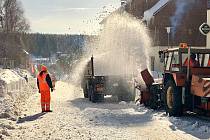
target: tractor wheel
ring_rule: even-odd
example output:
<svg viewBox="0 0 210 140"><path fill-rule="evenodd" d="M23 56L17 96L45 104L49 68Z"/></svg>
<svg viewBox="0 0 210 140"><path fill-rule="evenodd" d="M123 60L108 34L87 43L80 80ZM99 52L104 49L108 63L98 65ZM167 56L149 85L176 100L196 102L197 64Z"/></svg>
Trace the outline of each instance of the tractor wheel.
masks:
<svg viewBox="0 0 210 140"><path fill-rule="evenodd" d="M88 98L88 94L85 94L84 92L84 98Z"/></svg>
<svg viewBox="0 0 210 140"><path fill-rule="evenodd" d="M104 99L104 94L96 94L96 98L98 102L104 102L105 98Z"/></svg>
<svg viewBox="0 0 210 140"><path fill-rule="evenodd" d="M90 94L91 98L90 96L92 102L95 103L96 103L96 96L93 90L93 88L90 88Z"/></svg>
<svg viewBox="0 0 210 140"><path fill-rule="evenodd" d="M88 91L88 95L89 101L92 101L92 91L93 93L92 87L89 87Z"/></svg>
<svg viewBox="0 0 210 140"><path fill-rule="evenodd" d="M164 92L164 101L166 112L167 114L168 112L169 116L181 116L183 112L182 111L182 89L181 87L177 87L173 81L168 81L164 89L165 89Z"/></svg>
<svg viewBox="0 0 210 140"><path fill-rule="evenodd" d="M84 90L83 88L84 96L84 98L88 98L88 90L86 85Z"/></svg>

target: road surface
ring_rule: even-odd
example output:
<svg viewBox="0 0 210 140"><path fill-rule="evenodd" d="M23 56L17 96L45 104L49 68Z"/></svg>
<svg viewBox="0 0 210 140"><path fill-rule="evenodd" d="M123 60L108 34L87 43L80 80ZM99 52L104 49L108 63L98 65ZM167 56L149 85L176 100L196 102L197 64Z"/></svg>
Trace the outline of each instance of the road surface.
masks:
<svg viewBox="0 0 210 140"><path fill-rule="evenodd" d="M178 122L176 118L169 118L165 116L163 112L155 112L142 107L138 107L132 103L123 103L125 102L118 103L111 100L113 99L106 99L105 103L94 104L83 98L82 91L73 85L62 82L58 82L56 86L56 91L52 93L52 113L40 113L40 95L37 93L30 97L25 107L22 117L19 118L13 129L7 129L8 135L5 139L18 140L16 139L27 140L41 139L46 140L61 140L65 139L82 140L143 140L147 139L156 140L156 139L161 140L175 139L177 140L207 138L207 136L196 135L191 133L188 129L185 130L181 128L181 124L175 124ZM191 124L185 122L186 126Z"/></svg>

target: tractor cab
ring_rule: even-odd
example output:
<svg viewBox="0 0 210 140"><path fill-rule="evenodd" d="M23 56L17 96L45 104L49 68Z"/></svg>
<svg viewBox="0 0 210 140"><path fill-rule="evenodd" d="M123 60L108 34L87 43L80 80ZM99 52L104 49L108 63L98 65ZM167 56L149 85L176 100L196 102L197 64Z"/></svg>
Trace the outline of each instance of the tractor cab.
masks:
<svg viewBox="0 0 210 140"><path fill-rule="evenodd" d="M210 49L202 48L191 48L186 45L181 44L179 48L177 48L167 49L159 52L160 59L161 61L164 65L164 83L166 84L168 78L173 78L178 86L182 86L187 82L185 81L190 81L193 74L206 75L207 77L210 73ZM209 70L209 74L208 72Z"/></svg>
<svg viewBox="0 0 210 140"><path fill-rule="evenodd" d="M206 68L210 67L210 49L202 48L192 48L184 47L181 47L177 48L167 49L159 52L160 59L163 64L164 62L164 71L169 72L180 72L185 73L187 72L187 68L189 65L189 69L194 68ZM181 44L180 46L182 46Z"/></svg>

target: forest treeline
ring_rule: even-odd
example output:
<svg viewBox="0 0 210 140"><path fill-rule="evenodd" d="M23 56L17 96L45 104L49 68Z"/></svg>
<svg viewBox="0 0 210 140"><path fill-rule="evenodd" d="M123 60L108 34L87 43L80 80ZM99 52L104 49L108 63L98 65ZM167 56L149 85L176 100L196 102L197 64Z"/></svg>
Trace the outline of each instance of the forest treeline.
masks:
<svg viewBox="0 0 210 140"><path fill-rule="evenodd" d="M50 57L54 55L58 52L64 53L68 54L69 60L73 57L78 57L81 55L83 46L85 45L85 42L91 38L91 36L81 35L64 35L50 34L30 33L30 25L26 17L25 17L23 8L20 0L0 0L0 60L5 58L10 59L15 61L15 66L17 67L22 64L26 63L25 59L26 60L28 56L43 57ZM29 51L29 54L25 53Z"/></svg>

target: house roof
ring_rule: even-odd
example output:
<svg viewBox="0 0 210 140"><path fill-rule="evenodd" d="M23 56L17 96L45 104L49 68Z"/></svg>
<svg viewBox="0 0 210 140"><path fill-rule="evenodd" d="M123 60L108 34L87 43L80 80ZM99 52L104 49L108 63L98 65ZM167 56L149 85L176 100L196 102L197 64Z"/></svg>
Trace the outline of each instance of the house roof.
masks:
<svg viewBox="0 0 210 140"><path fill-rule="evenodd" d="M106 17L98 24L102 24L106 23L107 19L113 15L116 14L120 14L124 12L125 10L126 5L131 3L133 1L131 0L124 0L125 4L122 5L117 9Z"/></svg>
<svg viewBox="0 0 210 140"><path fill-rule="evenodd" d="M163 8L167 5L169 1L172 1L170 0L159 0L153 7L145 11L144 14L143 20L147 21L151 21L149 20L154 16Z"/></svg>

